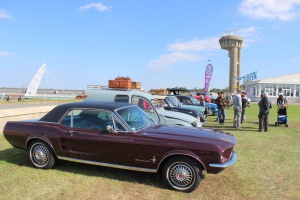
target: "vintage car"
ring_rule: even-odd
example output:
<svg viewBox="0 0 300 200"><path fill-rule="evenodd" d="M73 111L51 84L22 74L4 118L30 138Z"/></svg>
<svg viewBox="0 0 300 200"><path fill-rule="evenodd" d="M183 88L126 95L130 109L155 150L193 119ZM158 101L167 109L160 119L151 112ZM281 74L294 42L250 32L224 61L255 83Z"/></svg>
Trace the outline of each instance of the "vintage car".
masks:
<svg viewBox="0 0 300 200"><path fill-rule="evenodd" d="M197 107L201 106L199 101L195 98L191 96L180 95L176 95L176 96L180 101L183 105L195 106ZM216 104L205 102L205 114L210 115L217 115L218 113L218 109Z"/></svg>
<svg viewBox="0 0 300 200"><path fill-rule="evenodd" d="M171 94L176 95L184 107L188 106L193 107L198 109L200 107L204 109L205 109L205 116L206 115L216 115L218 114L218 110L217 105L212 103L208 102L205 103L205 108L204 108L197 98L195 98L196 93L186 89L172 88L167 88L167 91ZM186 95L180 94L180 92L187 93L185 94L190 93L190 95ZM206 100L208 99L203 99ZM210 99L209 100L210 102Z"/></svg>
<svg viewBox="0 0 300 200"><path fill-rule="evenodd" d="M228 133L193 127L163 125L155 123L143 110L136 105L118 102L76 102L59 105L40 119L20 121L10 121L6 123L3 132L6 139L12 146L28 151L29 159L34 167L42 169L48 169L53 168L57 160L64 160L101 166L156 173L161 171L165 183L172 189L184 192L191 192L198 187L202 178L203 169L208 173L219 173L225 168L235 163L237 156L233 149L236 143L236 138Z"/></svg>
<svg viewBox="0 0 300 200"><path fill-rule="evenodd" d="M159 103L163 106L165 110L170 110L172 111L185 113L193 116L200 119L200 120L202 124L206 123L204 112L204 110L200 110L203 112L199 112L198 110L190 108L187 108L181 105L179 100L176 96L162 95L157 95L154 97L156 97Z"/></svg>

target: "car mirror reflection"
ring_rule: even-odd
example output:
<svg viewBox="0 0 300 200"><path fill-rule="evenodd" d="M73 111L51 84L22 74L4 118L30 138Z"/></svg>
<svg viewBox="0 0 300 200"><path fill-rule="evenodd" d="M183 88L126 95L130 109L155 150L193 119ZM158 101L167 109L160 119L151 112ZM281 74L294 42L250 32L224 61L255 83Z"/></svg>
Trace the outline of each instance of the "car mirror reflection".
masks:
<svg viewBox="0 0 300 200"><path fill-rule="evenodd" d="M110 132L117 133L117 131L115 129L114 130L112 125L108 125L106 128L107 131Z"/></svg>

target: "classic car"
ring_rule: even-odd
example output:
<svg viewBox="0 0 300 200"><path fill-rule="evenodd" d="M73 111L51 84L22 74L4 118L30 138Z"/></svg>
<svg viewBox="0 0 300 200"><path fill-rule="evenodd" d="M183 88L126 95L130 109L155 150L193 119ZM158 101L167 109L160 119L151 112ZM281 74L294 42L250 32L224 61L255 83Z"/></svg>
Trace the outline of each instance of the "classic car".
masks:
<svg viewBox="0 0 300 200"><path fill-rule="evenodd" d="M180 101L183 105L197 106L197 107L201 106L199 101L195 98L191 96L180 95L176 95L176 96ZM212 103L206 102L205 103L205 114L210 115L216 115L218 114L218 110L217 105Z"/></svg>
<svg viewBox="0 0 300 200"><path fill-rule="evenodd" d="M202 178L203 169L208 173L219 173L225 168L235 163L237 155L233 149L236 143L236 138L228 133L199 128L157 124L141 109L136 105L126 103L98 102L76 102L59 105L40 119L20 121L10 121L6 123L3 132L6 139L12 146L28 151L29 158L34 168L47 169L53 168L57 160L63 160L116 168L146 172L162 172L162 176L166 185L172 189L184 192L191 192L198 187Z"/></svg>
<svg viewBox="0 0 300 200"><path fill-rule="evenodd" d="M204 110L201 112L198 111L194 109L189 108L185 108L185 107L181 105L179 100L176 96L162 95L156 95L156 97L159 103L163 106L165 110L170 110L172 111L185 113L193 116L197 118L200 118L201 124L206 123L205 117L204 114Z"/></svg>
<svg viewBox="0 0 300 200"><path fill-rule="evenodd" d="M191 106L192 104L192 107L196 105L195 109L196 108L200 107L199 106L203 107L195 96L197 96L196 92L192 92L189 90L182 88L184 89L174 88L167 88L167 90L169 93L174 95L177 96L181 103L185 106ZM218 110L217 105L206 101L205 106L205 115L216 115L218 114ZM190 93L190 95L184 95L180 94L180 92L184 92L185 94ZM209 100L210 102L210 99L204 98L204 100Z"/></svg>

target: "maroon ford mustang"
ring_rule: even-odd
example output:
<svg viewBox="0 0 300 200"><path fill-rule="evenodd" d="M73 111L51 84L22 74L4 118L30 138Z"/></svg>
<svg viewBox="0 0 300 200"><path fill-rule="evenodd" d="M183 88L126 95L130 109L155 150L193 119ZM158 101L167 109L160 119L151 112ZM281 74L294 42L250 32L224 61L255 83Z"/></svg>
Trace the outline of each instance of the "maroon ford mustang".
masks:
<svg viewBox="0 0 300 200"><path fill-rule="evenodd" d="M48 169L53 167L57 159L124 169L155 173L161 169L166 184L171 188L179 191L190 192L196 189L200 185L202 171L205 170L209 173L218 173L235 162L237 156L233 149L237 141L231 134L204 129L190 127L161 125L157 124L143 111L136 105L124 103L100 102L79 102L60 105L56 107L39 120L11 121L6 124L3 132L6 139L11 145L17 148L28 150L30 160L34 167Z"/></svg>

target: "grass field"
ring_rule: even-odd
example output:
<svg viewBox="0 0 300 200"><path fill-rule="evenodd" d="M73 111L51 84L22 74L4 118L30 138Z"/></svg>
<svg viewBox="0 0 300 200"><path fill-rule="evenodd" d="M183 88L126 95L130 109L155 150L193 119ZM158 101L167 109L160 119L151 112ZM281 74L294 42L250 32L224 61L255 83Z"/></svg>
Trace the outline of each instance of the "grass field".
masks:
<svg viewBox="0 0 300 200"><path fill-rule="evenodd" d="M235 149L238 155L237 162L217 175L213 175L204 173L205 177L202 181L199 188L192 193L182 193L167 189L158 175L149 173L144 173L94 166L63 161L58 162L54 169L48 170L41 170L33 168L30 163L26 152L12 147L0 133L0 199L125 199L186 199L190 200L197 199L300 199L300 105L290 105L288 109L289 128L282 126L278 127L274 126L277 116L276 108L272 108L269 118L269 132L258 132L258 106L254 102L246 113L246 119L240 131L232 128L233 109L227 110L227 118L224 126L218 125L215 116L209 116L206 127L223 130L230 132L237 138L237 145Z"/></svg>

